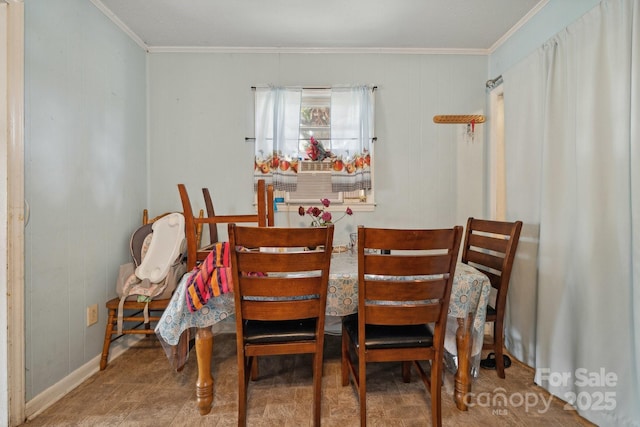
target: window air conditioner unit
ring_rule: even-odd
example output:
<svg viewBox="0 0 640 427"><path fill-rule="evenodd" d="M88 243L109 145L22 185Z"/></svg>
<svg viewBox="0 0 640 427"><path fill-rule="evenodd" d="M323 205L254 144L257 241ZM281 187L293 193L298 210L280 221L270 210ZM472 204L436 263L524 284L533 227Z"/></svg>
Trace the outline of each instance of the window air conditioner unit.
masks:
<svg viewBox="0 0 640 427"><path fill-rule="evenodd" d="M294 192L285 192L285 202L290 203L317 203L324 198L328 199L333 203L343 203L343 192L333 192L331 182L331 172L332 166L331 162L300 161L297 177L297 190Z"/></svg>

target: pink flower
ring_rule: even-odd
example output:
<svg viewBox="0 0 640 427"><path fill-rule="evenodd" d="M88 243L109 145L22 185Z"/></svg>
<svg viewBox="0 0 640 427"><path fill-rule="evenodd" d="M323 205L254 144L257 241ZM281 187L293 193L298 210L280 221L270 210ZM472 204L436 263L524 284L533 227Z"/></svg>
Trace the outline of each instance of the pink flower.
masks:
<svg viewBox="0 0 640 427"><path fill-rule="evenodd" d="M311 218L311 226L317 227L326 226L329 224L335 223L347 215L351 216L353 212L351 208L347 207L344 213L341 217L334 221L332 221L333 217L330 211L326 210L331 204L330 200L326 198L320 200L323 208L316 206L307 207L306 211L304 207L300 206L297 213L301 216L309 215Z"/></svg>

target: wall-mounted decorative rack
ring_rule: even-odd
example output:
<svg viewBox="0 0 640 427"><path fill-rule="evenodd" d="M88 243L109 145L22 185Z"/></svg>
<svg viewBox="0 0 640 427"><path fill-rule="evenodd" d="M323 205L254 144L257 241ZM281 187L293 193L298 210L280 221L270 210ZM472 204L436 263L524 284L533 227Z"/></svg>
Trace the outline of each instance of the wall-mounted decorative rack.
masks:
<svg viewBox="0 0 640 427"><path fill-rule="evenodd" d="M434 123L449 124L477 124L485 122L485 115L437 115L433 117Z"/></svg>

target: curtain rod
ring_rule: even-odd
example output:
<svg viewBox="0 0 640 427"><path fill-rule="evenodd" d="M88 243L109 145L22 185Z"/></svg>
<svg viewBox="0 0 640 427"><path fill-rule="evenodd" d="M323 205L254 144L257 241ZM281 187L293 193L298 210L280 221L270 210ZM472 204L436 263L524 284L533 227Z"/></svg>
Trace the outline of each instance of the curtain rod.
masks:
<svg viewBox="0 0 640 427"><path fill-rule="evenodd" d="M307 90L328 90L334 88L330 86L314 86L312 87L303 87L300 89ZM255 90L258 88L255 86L251 86L251 90ZM376 90L377 88L377 86L372 86L371 88L372 90ZM265 87L267 86L262 86Z"/></svg>
<svg viewBox="0 0 640 427"><path fill-rule="evenodd" d="M245 142L253 142L257 139L254 137L245 137ZM376 142L377 141L377 137L370 137L369 140L370 138L372 142ZM357 140L357 138L341 138L344 140Z"/></svg>
<svg viewBox="0 0 640 427"><path fill-rule="evenodd" d="M486 84L486 88L491 89L492 89L501 83L502 83L502 75L500 75L495 78L490 80L487 80Z"/></svg>

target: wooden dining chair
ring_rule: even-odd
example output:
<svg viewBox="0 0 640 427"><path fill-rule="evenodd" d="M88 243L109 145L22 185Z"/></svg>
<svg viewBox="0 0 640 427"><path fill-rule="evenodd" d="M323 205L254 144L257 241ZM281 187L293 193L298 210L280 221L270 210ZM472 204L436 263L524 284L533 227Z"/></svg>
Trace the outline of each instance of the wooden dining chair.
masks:
<svg viewBox="0 0 640 427"><path fill-rule="evenodd" d="M234 289L236 324L238 368L238 426L245 426L248 384L257 357L271 355L300 354L313 354L313 426L320 426L321 412L321 394L325 315L334 226L325 227L293 228L275 228L241 227L230 223L228 228ZM316 247L313 251L301 248Z"/></svg>
<svg viewBox="0 0 640 427"><path fill-rule="evenodd" d="M232 223L256 223L259 227L274 226L274 193L272 184L267 186L264 180L259 180L257 184L257 211L253 214L219 215L214 213L208 189L204 192L207 218L194 217L191 202L188 193L184 184L177 184L185 218L185 232L187 244L187 271L192 270L196 264L204 260L211 250L212 244L218 242L217 229L217 224ZM200 245L196 237L197 228L205 225L209 226L210 241L208 245Z"/></svg>
<svg viewBox="0 0 640 427"><path fill-rule="evenodd" d="M415 366L420 377L431 394L432 425L441 427L441 390L447 314L462 232L462 226L456 226L450 229L414 230L369 228L360 226L358 230L358 313L342 319L342 351L341 364L342 386L348 386L350 375L358 391L360 412L360 426L366 426L366 365L370 362L402 362L402 377L405 382L410 382L411 366ZM431 361L430 376L426 374L420 361ZM433 334L428 324L433 324Z"/></svg>
<svg viewBox="0 0 640 427"><path fill-rule="evenodd" d="M121 337L127 335L136 335L155 336L154 326L160 319L162 314L169 304L171 295L167 294L147 302L138 302L134 295L130 297L124 302L123 308L127 314L122 318L127 327L118 334L117 327L117 314L120 302L119 296L106 302L107 314L107 321L105 329L105 334L100 362L100 370L104 370L107 366L111 343ZM130 248L133 261L135 266L140 265L143 257L142 252L145 238L151 233L151 228L153 223L169 214L168 212L149 219L148 210L144 208L142 218L142 227L135 231L131 237ZM201 242L202 226L198 226L195 230L194 240ZM145 318L145 306L149 315ZM204 217L201 209L200 218Z"/></svg>
<svg viewBox="0 0 640 427"><path fill-rule="evenodd" d="M485 322L493 322L493 334L489 341L484 341L483 350L492 350L495 356L495 368L500 378L505 378L505 361L510 360L503 352L504 338L504 317L506 306L507 293L513 264L522 226L522 221L509 222L477 219L470 217L467 222L464 243L462 249L462 262L472 266L488 276L492 286L496 291L496 300L495 305L488 304Z"/></svg>

